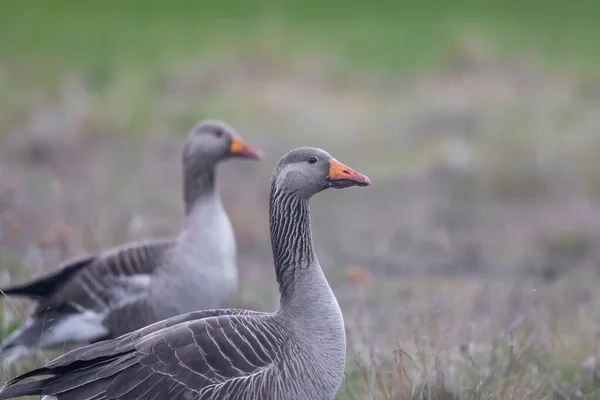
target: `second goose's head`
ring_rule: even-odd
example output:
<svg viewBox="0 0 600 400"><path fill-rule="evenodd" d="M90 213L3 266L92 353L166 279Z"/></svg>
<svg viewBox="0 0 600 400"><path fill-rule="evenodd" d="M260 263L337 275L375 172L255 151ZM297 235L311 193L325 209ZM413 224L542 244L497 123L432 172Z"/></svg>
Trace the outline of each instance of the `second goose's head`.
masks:
<svg viewBox="0 0 600 400"><path fill-rule="evenodd" d="M289 152L281 158L277 164L272 180L273 190L281 190L298 195L305 198L309 198L315 194L327 188L334 188L338 189L353 186L368 186L371 182L367 176L355 171L338 161L325 151L321 149L308 147L302 147Z"/></svg>
<svg viewBox="0 0 600 400"><path fill-rule="evenodd" d="M239 157L258 160L262 158L261 152L246 144L234 128L221 120L203 120L195 126L190 133L183 152L183 163L188 166L201 164L204 165L213 165L228 158L235 157Z"/></svg>

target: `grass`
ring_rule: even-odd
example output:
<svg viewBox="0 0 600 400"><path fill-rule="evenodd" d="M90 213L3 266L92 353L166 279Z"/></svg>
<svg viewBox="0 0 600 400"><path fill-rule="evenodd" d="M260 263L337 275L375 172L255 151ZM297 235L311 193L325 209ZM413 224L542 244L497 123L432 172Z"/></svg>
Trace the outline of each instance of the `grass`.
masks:
<svg viewBox="0 0 600 400"><path fill-rule="evenodd" d="M583 368L584 360L598 356L598 209L598 92L600 3L594 1L380 2L253 1L236 3L197 1L16 2L0 1L0 283L21 280L54 268L63 259L127 241L176 233L180 222L179 151L185 132L201 117L223 117L241 130L245 139L266 151L265 163L223 165L222 194L236 231L243 285L235 305L270 311L277 305L266 225L266 184L277 157L294 146L314 145L326 148L341 161L369 175L375 184L367 190L329 193L314 200L312 210L317 251L345 315L348 338L347 377L336 399L525 399L600 398L596 364ZM15 309L3 301L3 335L20 324L30 304L13 301ZM6 370L7 377L41 364L44 356Z"/></svg>
<svg viewBox="0 0 600 400"><path fill-rule="evenodd" d="M145 131L156 126L157 121L152 118L161 106L153 101L164 89L165 81L178 69L196 65L225 63L229 65L251 59L260 69L260 60L267 58L281 65L296 65L300 63L334 64L344 74L397 77L437 67L461 38L473 36L490 42L502 57L513 57L515 53L528 54L548 67L558 71L569 70L596 77L600 58L596 43L600 30L596 22L600 12L597 1L581 0L575 6L561 1L496 1L483 3L467 0L451 3L440 1L412 2L351 2L331 1L324 5L312 0L307 2L262 0L232 3L180 0L173 2L106 1L100 4L67 0L49 3L38 1L21 2L9 0L0 3L0 90L7 95L0 97L0 121L4 127L13 128L23 123L34 104L55 102L63 80L77 74L96 99L91 106L100 113L119 107L127 119L114 113L102 117L124 124L123 129L133 134ZM195 96L194 112L214 115L230 105L220 105L214 89Z"/></svg>
<svg viewBox="0 0 600 400"><path fill-rule="evenodd" d="M54 75L65 67L80 66L105 80L115 69L131 63L142 71L153 71L177 62L205 57L207 50L225 53L255 49L265 43L284 55L316 47L335 54L343 63L360 67L383 68L395 72L422 67L436 61L457 36L473 31L496 40L501 46L520 51L534 50L551 63L561 60L592 69L600 62L596 41L600 29L596 23L600 8L597 2L582 0L575 5L558 1L494 1L484 3L464 0L451 3L440 1L410 2L343 2L336 0L322 4L316 1L270 0L230 3L181 0L174 2L109 1L97 3L63 0L51 3L30 0L26 6L16 1L4 1L0 6L0 45L4 61Z"/></svg>

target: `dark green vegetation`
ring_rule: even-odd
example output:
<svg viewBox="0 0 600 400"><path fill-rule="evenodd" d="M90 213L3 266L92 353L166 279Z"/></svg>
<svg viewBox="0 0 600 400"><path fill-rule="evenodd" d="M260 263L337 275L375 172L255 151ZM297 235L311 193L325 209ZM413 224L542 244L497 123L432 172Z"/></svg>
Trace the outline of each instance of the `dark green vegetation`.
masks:
<svg viewBox="0 0 600 400"><path fill-rule="evenodd" d="M0 45L3 61L52 74L74 64L105 75L125 64L134 64L143 71L152 71L183 60L195 60L205 57L206 50L224 53L259 49L262 42L268 42L284 55L294 54L301 50L322 50L340 57L343 62L358 67L382 68L391 71L419 68L438 60L450 44L463 34L483 34L507 50L533 51L550 63L567 61L585 69L596 70L600 62L600 52L598 48L600 4L592 0L580 0L575 3L553 0L455 1L389 1L349 2L340 0L322 1L271 0L222 2L201 0L84 2L72 0L61 0L52 2L7 0L0 3Z"/></svg>
<svg viewBox="0 0 600 400"><path fill-rule="evenodd" d="M598 353L600 236L600 121L597 116L600 105L600 1L369 1L137 1L0 1L0 281L23 280L53 268L63 259L127 241L177 232L181 215L179 156L181 138L198 119L211 116L230 120L250 143L265 149L267 160L256 164L233 163L222 168L224 198L237 235L243 286L237 305L270 311L277 304L267 231L266 202L268 177L277 158L295 145L318 145L374 180L370 189L328 193L316 199L312 208L317 250L346 317L349 349L348 376L338 399L445 399L452 391L465 399L599 398L598 383L581 364ZM3 334L17 327L29 305L14 300L15 309L3 302ZM9 368L7 375L25 371L43 359ZM592 372L600 370L600 364L589 363Z"/></svg>

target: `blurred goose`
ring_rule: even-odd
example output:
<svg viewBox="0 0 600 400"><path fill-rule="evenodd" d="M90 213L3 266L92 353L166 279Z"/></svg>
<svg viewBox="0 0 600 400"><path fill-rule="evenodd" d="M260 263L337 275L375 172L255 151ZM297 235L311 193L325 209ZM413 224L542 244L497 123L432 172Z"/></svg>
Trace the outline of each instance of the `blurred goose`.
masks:
<svg viewBox="0 0 600 400"><path fill-rule="evenodd" d="M278 161L271 183L270 202L270 231L277 280L281 296L278 311L267 313L230 309L194 312L165 320L115 339L89 345L69 352L40 368L13 379L0 391L0 400L30 395L42 395L44 400L163 399L176 400L191 399L332 400L338 390L343 378L346 355L346 342L343 318L337 301L321 269L313 248L309 215L309 198L327 188L340 188L370 185L369 178L338 162L322 149L300 148L290 152ZM27 383L19 383L29 377L44 378Z"/></svg>
<svg viewBox="0 0 600 400"><path fill-rule="evenodd" d="M89 255L67 263L54 274L22 285L4 289L4 294L23 296L37 300L37 308L21 328L10 335L0 345L0 357L11 363L38 348L56 347L65 343L88 343L116 337L164 319L195 310L223 307L237 289L236 245L231 224L222 204L216 180L216 165L221 161L234 157L261 159L260 153L245 144L232 127L219 120L206 120L194 127L185 145L182 153L185 220L182 232L175 238L132 243L97 254Z"/></svg>

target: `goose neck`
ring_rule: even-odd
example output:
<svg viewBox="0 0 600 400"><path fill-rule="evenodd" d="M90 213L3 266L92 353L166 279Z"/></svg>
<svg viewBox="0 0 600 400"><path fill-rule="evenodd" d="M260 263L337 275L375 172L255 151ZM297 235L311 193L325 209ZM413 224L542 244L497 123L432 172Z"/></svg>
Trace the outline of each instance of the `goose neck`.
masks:
<svg viewBox="0 0 600 400"><path fill-rule="evenodd" d="M216 180L216 170L214 166L210 165L196 165L192 166L184 166L183 183L185 214L188 218L194 210L206 203L220 202Z"/></svg>
<svg viewBox="0 0 600 400"><path fill-rule="evenodd" d="M282 302L292 295L294 284L298 281L300 276L313 268L317 261L313 246L311 231L308 199L296 194L277 189L273 187L271 192L270 205L270 231L272 248L277 280L279 287Z"/></svg>

